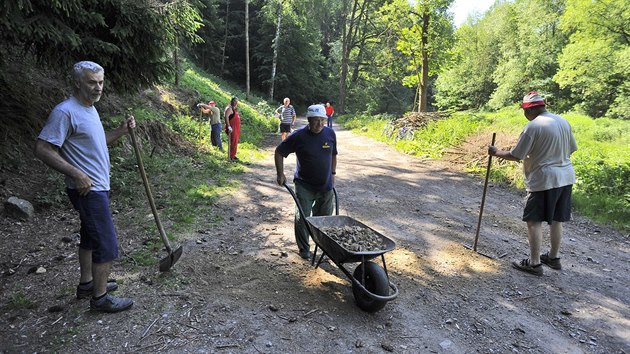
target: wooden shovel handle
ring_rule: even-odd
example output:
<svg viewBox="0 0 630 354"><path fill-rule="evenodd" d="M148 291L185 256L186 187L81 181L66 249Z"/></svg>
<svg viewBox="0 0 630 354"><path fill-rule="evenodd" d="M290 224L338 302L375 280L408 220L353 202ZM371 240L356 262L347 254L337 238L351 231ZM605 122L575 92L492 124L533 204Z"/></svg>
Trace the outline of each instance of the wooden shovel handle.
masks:
<svg viewBox="0 0 630 354"><path fill-rule="evenodd" d="M166 234L162 226L155 204L150 186L144 168L140 150L138 146L134 130L133 128L129 127L128 129L136 157L140 174L142 178L146 194L148 198L151 209L160 235L168 253L171 254L172 250Z"/></svg>

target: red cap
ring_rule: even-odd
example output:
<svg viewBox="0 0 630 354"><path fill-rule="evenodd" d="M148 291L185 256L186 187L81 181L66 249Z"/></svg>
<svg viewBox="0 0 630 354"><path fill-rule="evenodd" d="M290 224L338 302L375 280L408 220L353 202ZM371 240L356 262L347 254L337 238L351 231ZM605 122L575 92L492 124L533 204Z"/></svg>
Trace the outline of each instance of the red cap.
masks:
<svg viewBox="0 0 630 354"><path fill-rule="evenodd" d="M538 92L534 91L533 91L528 93L528 94L524 96L522 104L519 106L523 109L530 108L536 106L542 106L546 105L544 99L540 96Z"/></svg>

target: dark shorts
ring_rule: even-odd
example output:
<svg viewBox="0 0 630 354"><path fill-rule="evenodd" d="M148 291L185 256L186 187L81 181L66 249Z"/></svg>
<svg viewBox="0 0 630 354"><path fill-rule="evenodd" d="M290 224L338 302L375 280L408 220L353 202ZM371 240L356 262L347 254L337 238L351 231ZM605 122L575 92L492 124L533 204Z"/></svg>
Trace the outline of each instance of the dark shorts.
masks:
<svg viewBox="0 0 630 354"><path fill-rule="evenodd" d="M109 191L91 191L85 196L81 196L75 189L67 189L68 196L74 207L79 213L81 222L80 235L80 248L86 250L92 250L92 263L105 263L110 262L118 258L118 246L117 237L111 214L109 207Z"/></svg>
<svg viewBox="0 0 630 354"><path fill-rule="evenodd" d="M285 132L290 133L291 131L291 123L281 123L280 126L280 132L283 133Z"/></svg>
<svg viewBox="0 0 630 354"><path fill-rule="evenodd" d="M560 222L565 222L571 220L571 205L572 185L566 186L538 192L530 192L528 194L522 220L527 221L541 222L545 221L551 225L553 221Z"/></svg>

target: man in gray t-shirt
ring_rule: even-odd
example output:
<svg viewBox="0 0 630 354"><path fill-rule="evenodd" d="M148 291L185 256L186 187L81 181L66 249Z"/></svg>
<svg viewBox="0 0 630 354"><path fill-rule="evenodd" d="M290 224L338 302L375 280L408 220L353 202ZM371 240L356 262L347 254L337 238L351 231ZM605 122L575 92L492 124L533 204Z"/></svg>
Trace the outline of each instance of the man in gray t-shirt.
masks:
<svg viewBox="0 0 630 354"><path fill-rule="evenodd" d="M104 68L93 62L83 61L75 64L73 68L73 95L56 106L51 113L36 142L35 155L50 167L64 174L69 197L74 207L79 213L81 222L79 251L80 277L76 295L80 299L91 297L90 306L93 310L107 312L118 312L129 308L134 304L131 299L111 296L108 292L116 290L118 286L115 281L108 281L113 260L118 257L118 246L117 237L109 207L110 165L108 145L127 133L129 128L135 128L135 119L129 116L118 128L108 132L104 131L99 115L94 105L101 97L104 80Z"/></svg>
<svg viewBox="0 0 630 354"><path fill-rule="evenodd" d="M562 234L562 223L571 219L571 202L572 186L576 180L575 173L570 160L571 154L577 150L577 145L570 125L564 118L546 111L544 99L536 92L530 92L524 97L521 106L529 122L523 130L515 147L510 151L502 151L493 146L488 146L488 154L512 161L523 161L524 180L528 196L522 219L527 222L528 238L530 249L530 258L511 263L514 268L539 276L543 274L541 263L557 270L562 269L558 255ZM542 239L542 224L545 220L550 226L550 252L540 255Z"/></svg>

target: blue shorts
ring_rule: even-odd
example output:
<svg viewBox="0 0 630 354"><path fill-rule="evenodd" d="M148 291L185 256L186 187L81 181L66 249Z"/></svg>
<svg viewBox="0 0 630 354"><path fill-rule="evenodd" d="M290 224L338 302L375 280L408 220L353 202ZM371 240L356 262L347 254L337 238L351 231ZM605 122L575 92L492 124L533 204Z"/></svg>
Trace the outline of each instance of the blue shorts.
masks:
<svg viewBox="0 0 630 354"><path fill-rule="evenodd" d="M571 205L572 185L556 188L548 190L528 193L522 220L527 221L540 222L545 221L551 225L553 221L560 222L570 221L571 217Z"/></svg>
<svg viewBox="0 0 630 354"><path fill-rule="evenodd" d="M80 235L80 248L86 250L92 250L92 263L105 263L110 262L118 258L118 245L116 232L109 207L109 191L91 191L85 196L81 196L75 189L67 189L68 196L74 207L79 213L81 222Z"/></svg>

